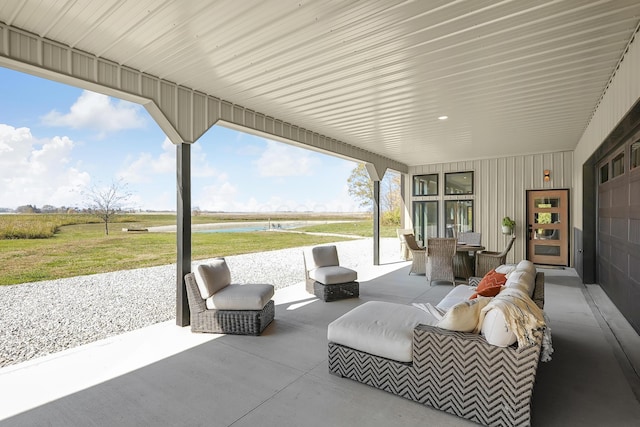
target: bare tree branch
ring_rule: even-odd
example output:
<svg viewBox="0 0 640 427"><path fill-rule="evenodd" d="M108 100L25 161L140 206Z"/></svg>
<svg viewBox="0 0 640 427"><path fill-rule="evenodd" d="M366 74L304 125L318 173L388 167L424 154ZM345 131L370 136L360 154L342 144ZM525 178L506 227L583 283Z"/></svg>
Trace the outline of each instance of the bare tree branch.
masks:
<svg viewBox="0 0 640 427"><path fill-rule="evenodd" d="M109 234L108 224L112 221L113 216L120 214L125 207L125 204L132 194L128 189L128 185L121 180L117 181L113 181L109 187L100 187L93 185L82 193L86 200L86 204L89 211L99 217L105 223L105 235Z"/></svg>

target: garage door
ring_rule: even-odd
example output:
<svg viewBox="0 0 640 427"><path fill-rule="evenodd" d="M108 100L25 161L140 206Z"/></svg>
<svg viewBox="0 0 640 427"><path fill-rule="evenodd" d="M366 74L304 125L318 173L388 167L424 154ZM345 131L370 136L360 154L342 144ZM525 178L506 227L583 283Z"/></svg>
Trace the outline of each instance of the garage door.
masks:
<svg viewBox="0 0 640 427"><path fill-rule="evenodd" d="M598 164L598 195L597 268L598 282L638 333L640 333L640 134L636 134L625 145L609 155Z"/></svg>

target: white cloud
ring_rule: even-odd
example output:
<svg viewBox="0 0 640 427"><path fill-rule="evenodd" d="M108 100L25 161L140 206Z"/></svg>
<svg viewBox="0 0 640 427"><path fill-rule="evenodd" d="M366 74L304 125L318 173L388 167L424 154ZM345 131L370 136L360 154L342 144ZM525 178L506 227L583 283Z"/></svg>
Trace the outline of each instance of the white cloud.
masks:
<svg viewBox="0 0 640 427"><path fill-rule="evenodd" d="M75 144L67 137L55 137L44 140L36 140L28 128L16 128L4 124L0 124L0 190L0 207L15 207L26 204L63 206L72 206L81 203L81 197L77 190L90 182L90 174L70 165L72 151Z"/></svg>
<svg viewBox="0 0 640 427"><path fill-rule="evenodd" d="M63 113L53 110L42 117L42 122L47 126L68 127L75 129L85 128L98 131L103 137L106 133L129 129L145 127L146 121L141 113L142 107L136 104L122 100L113 99L108 96L85 90L71 107L68 113Z"/></svg>
<svg viewBox="0 0 640 427"><path fill-rule="evenodd" d="M118 177L129 183L147 183L153 181L155 175L171 174L175 176L176 166L176 146L166 137L162 144L162 152L156 156L150 153L145 152L139 153L135 156L130 156L124 161L124 166L117 174ZM224 175L219 172L208 163L206 155L199 144L193 144L191 147L191 173L193 177L219 177Z"/></svg>
<svg viewBox="0 0 640 427"><path fill-rule="evenodd" d="M227 211L229 212L238 211L238 205L235 199L237 192L237 188L227 181L225 176L223 179L219 179L215 184L205 187L203 190L202 196L192 205L200 207L200 209L208 211Z"/></svg>
<svg viewBox="0 0 640 427"><path fill-rule="evenodd" d="M267 146L258 160L254 161L255 166L261 176L297 176L312 175L315 167L319 167L320 161L313 156L311 151L287 145L283 143L266 140Z"/></svg>

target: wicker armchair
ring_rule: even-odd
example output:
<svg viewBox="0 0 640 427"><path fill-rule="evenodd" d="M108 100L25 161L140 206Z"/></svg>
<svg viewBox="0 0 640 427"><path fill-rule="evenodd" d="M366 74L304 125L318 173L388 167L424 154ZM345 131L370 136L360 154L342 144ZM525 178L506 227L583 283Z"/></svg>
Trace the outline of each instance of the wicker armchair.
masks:
<svg viewBox="0 0 640 427"><path fill-rule="evenodd" d="M449 281L455 286L455 282L453 266L453 258L456 252L457 238L429 238L427 246L426 276L431 286L433 280L439 279Z"/></svg>
<svg viewBox="0 0 640 427"><path fill-rule="evenodd" d="M344 267L340 266L336 245L323 245L308 248L303 251L303 258L305 269L305 280L307 292L314 295L323 301L328 302L346 298L359 297L359 284L357 281L357 271Z"/></svg>
<svg viewBox="0 0 640 427"><path fill-rule="evenodd" d="M412 264L410 269L409 274L413 273L418 274L425 274L426 270L426 249L419 246L417 243L413 234L406 234L401 236L402 237L408 250L409 250L412 256Z"/></svg>
<svg viewBox="0 0 640 427"><path fill-rule="evenodd" d="M192 332L200 332L249 335L259 335L274 320L275 304L271 298L274 294L274 286L269 284L231 284L231 278L229 270L224 258L213 259L209 264L197 266L195 271L184 276L190 312L190 322Z"/></svg>
<svg viewBox="0 0 640 427"><path fill-rule="evenodd" d="M411 259L411 253L406 245L406 243L403 237L408 234L413 234L413 229L396 229L396 231L398 238L400 242L400 247L401 255L402 259L406 261Z"/></svg>
<svg viewBox="0 0 640 427"><path fill-rule="evenodd" d="M515 236L512 236L504 250L501 252L496 252L484 251L480 252L475 255L476 261L475 275L481 277L485 276L490 271L501 265L506 263L506 256L512 247L515 240Z"/></svg>

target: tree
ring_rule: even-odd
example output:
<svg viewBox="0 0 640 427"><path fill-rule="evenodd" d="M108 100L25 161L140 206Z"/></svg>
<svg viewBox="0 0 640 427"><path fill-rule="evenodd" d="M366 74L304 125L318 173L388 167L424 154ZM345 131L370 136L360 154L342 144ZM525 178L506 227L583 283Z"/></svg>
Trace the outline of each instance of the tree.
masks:
<svg viewBox="0 0 640 427"><path fill-rule="evenodd" d="M358 202L360 207L369 208L372 206L373 190L373 183L370 178L364 164L360 162L352 171L348 179L348 194Z"/></svg>
<svg viewBox="0 0 640 427"><path fill-rule="evenodd" d="M383 225L400 225L401 200L400 175L398 172L387 170L381 182L380 189L380 207ZM364 164L360 163L352 171L348 179L348 194L359 202L361 207L367 208L371 209L373 200L373 181L371 180Z"/></svg>
<svg viewBox="0 0 640 427"><path fill-rule="evenodd" d="M124 208L124 203L126 203L132 194L128 189L127 184L120 180L114 182L108 187L104 187L92 186L82 193L87 199L87 207L89 211L99 217L105 223L105 235L109 234L108 224L112 221L113 216L121 213Z"/></svg>

